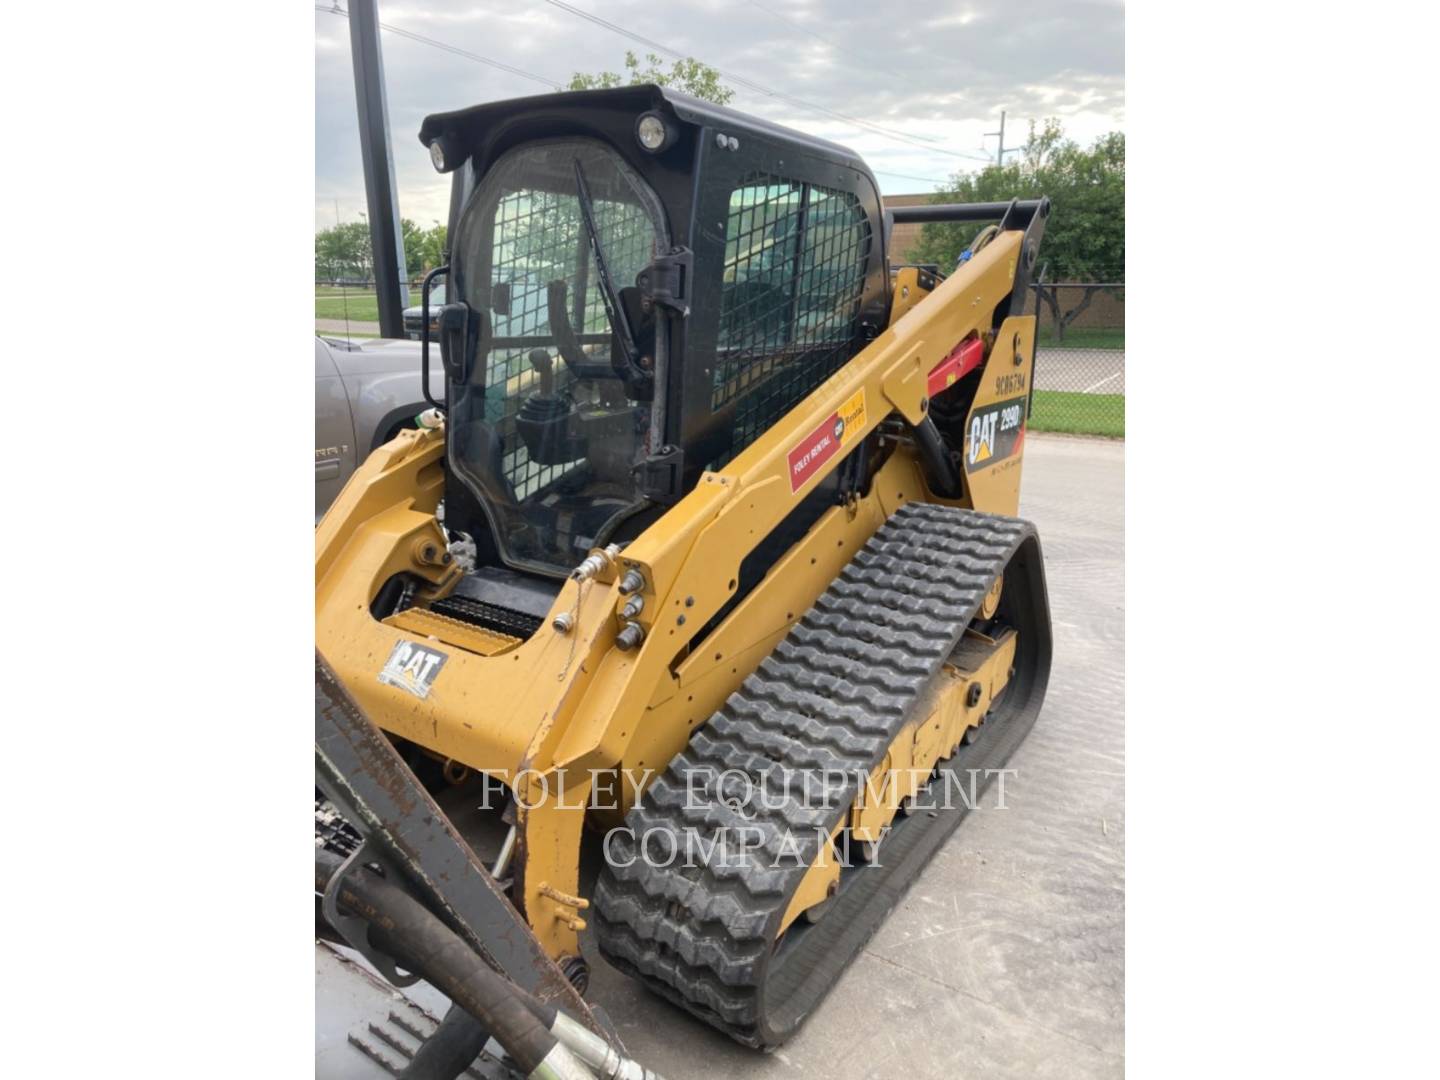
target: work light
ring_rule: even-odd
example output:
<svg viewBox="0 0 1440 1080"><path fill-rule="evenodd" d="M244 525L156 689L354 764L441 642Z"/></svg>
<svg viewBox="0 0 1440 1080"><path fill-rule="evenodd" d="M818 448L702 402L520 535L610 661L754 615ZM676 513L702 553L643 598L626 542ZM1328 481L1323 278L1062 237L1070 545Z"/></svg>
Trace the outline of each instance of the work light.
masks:
<svg viewBox="0 0 1440 1080"><path fill-rule="evenodd" d="M637 140L644 149L651 153L658 153L667 148L673 140L672 132L661 116L653 111L641 115L637 122L636 129Z"/></svg>

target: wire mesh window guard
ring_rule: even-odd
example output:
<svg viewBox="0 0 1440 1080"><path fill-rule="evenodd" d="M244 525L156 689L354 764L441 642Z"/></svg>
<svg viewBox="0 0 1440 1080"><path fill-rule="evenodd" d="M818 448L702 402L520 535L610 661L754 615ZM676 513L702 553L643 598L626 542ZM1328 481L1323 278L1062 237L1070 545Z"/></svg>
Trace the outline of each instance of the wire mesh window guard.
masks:
<svg viewBox="0 0 1440 1080"><path fill-rule="evenodd" d="M610 329L597 279L598 274L575 195L527 188L506 192L496 204L492 244L492 307L503 307L493 314L495 342L486 367L487 413L505 442L504 471L517 499L526 498L572 467L573 463L545 466L531 461L523 443L515 437L514 421L533 376L528 355L539 338L554 340L548 317L547 286L552 280L566 281L571 322L582 343L609 349ZM610 200L594 194L594 218L609 269L617 288L633 285L637 274L655 258L655 231L646 209L635 203ZM556 388L562 393L574 384L569 370L556 363ZM494 304L495 285L507 287L508 305Z"/></svg>
<svg viewBox="0 0 1440 1080"><path fill-rule="evenodd" d="M871 237L869 220L855 195L766 175L746 178L731 194L727 224L720 319L712 396L712 410L735 403L732 445L717 465L733 457L854 355L856 328Z"/></svg>
<svg viewBox="0 0 1440 1080"><path fill-rule="evenodd" d="M610 522L640 499L633 465L643 458L651 435L652 403L630 399L628 385L612 367L612 337L593 248L578 196L577 168L584 174L597 236L615 289L623 295L634 288L638 274L667 246L660 203L638 175L612 150L590 139L564 139L524 145L509 152L484 177L463 213L456 240L457 286L472 309L486 312L489 322L482 368L452 394L451 445L453 466L485 503L502 556L513 565L569 569ZM551 287L563 282L565 321L581 353L564 354L569 335L551 321Z"/></svg>

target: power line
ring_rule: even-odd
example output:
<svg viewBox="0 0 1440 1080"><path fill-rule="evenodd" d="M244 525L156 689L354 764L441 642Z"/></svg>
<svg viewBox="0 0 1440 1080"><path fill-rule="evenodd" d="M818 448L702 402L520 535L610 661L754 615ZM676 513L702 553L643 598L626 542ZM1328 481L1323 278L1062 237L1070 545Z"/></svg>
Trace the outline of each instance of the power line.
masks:
<svg viewBox="0 0 1440 1080"><path fill-rule="evenodd" d="M778 20L831 46L868 66L874 64L874 57L862 55L846 49L830 39L753 0L748 0L751 5L765 12ZM942 56L919 45L913 45L915 50L933 59L947 68L954 67L956 56ZM910 45L908 38L901 38L904 44Z"/></svg>
<svg viewBox="0 0 1440 1080"><path fill-rule="evenodd" d="M922 136L912 136L843 114L770 88L733 73L716 68L717 72L730 80L764 95L850 123L877 134L934 152L969 160L989 161L990 157L948 150L935 146ZM391 24L379 23L380 27L388 32L559 90L565 88L560 81L501 62ZM545 0L559 8L646 46L680 59L690 59L689 55L647 38L558 0ZM315 10L348 18L350 13L337 5L328 7L316 4ZM949 181L895 173L885 174L935 183L944 183ZM776 14L757 4L763 10Z"/></svg>
<svg viewBox="0 0 1440 1080"><path fill-rule="evenodd" d="M942 179L930 177L926 177L894 172L887 170L875 169L870 170L877 175L883 175L920 181L937 184L946 184L952 182L948 179Z"/></svg>
<svg viewBox="0 0 1440 1080"><path fill-rule="evenodd" d="M560 82L468 51L434 39L383 22L378 25L384 30L402 37L431 46L472 61L493 67L511 74L537 82L556 90L564 89ZM349 18L349 12L337 6L327 7L316 4L314 10Z"/></svg>
<svg viewBox="0 0 1440 1080"><path fill-rule="evenodd" d="M787 103L817 112L857 126L890 139L904 142L930 151L964 159L988 161L990 157L944 149L917 138L801 99L755 82L735 73L706 64L720 75L743 87ZM551 5L645 46L679 59L699 59L687 54L633 32L623 27L559 0L544 0Z"/></svg>
<svg viewBox="0 0 1440 1080"><path fill-rule="evenodd" d="M780 22L829 46L844 55L852 58L867 66L873 65L873 57L867 57L852 51L824 36L753 0L747 0L751 5ZM916 135L910 137L930 143L941 142L940 138Z"/></svg>
<svg viewBox="0 0 1440 1080"><path fill-rule="evenodd" d="M981 137L998 136L999 141L995 161L996 166L1004 167L1004 154L1008 152L1020 152L1021 148L1006 148L1004 143L1006 111L1001 110L999 131L986 133Z"/></svg>
<svg viewBox="0 0 1440 1080"><path fill-rule="evenodd" d="M795 22L783 15L753 0L747 0L751 5L764 12L777 20L830 46L842 54L847 55L868 65L874 64L874 57L868 58L853 52L812 30Z"/></svg>

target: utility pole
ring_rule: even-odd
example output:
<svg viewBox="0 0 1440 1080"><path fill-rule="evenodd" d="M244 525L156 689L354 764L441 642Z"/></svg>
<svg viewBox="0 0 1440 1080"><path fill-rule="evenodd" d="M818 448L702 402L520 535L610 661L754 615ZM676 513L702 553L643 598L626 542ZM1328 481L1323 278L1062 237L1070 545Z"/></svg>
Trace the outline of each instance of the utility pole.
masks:
<svg viewBox="0 0 1440 1080"><path fill-rule="evenodd" d="M376 292L381 334L385 338L404 338L402 311L410 303L404 276L405 259L391 147L380 45L377 0L351 0L349 7L350 36Z"/></svg>
<svg viewBox="0 0 1440 1080"><path fill-rule="evenodd" d="M999 130L996 132L984 133L986 137L993 136L998 136L999 142L996 157L996 166L1003 166L1004 162L1003 155L1007 152L1018 152L1022 148L1012 148L1008 151L1004 144L1005 121L1006 113L1002 109L1000 120Z"/></svg>

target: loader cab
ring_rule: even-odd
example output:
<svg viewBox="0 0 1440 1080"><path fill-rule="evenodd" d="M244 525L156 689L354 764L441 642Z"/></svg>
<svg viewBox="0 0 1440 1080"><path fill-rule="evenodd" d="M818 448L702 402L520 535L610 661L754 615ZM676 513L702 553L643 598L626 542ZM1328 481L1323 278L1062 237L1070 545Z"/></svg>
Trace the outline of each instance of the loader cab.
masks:
<svg viewBox="0 0 1440 1080"><path fill-rule="evenodd" d="M841 147L658 87L639 86L519 99L426 118L420 135L438 169L453 174L449 299L439 320L447 406L446 526L475 536L482 561L552 577L567 574L594 547L632 538L693 487L703 471L725 465L857 352L887 321L887 295L879 190L860 158Z"/></svg>

